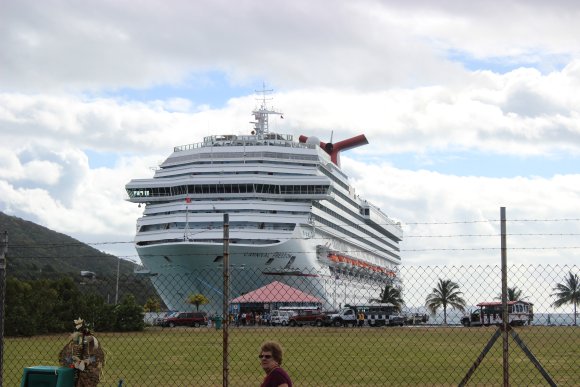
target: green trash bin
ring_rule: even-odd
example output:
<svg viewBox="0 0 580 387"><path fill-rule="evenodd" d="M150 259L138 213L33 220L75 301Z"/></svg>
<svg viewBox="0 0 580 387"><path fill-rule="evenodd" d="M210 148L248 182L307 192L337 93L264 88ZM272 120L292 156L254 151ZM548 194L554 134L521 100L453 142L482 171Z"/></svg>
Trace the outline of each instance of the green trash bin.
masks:
<svg viewBox="0 0 580 387"><path fill-rule="evenodd" d="M215 315L213 319L215 327L216 330L220 330L222 327L222 317L218 315Z"/></svg>
<svg viewBox="0 0 580 387"><path fill-rule="evenodd" d="M32 367L25 367L21 383L21 387L74 387L74 369L65 367L45 366L36 366Z"/></svg>

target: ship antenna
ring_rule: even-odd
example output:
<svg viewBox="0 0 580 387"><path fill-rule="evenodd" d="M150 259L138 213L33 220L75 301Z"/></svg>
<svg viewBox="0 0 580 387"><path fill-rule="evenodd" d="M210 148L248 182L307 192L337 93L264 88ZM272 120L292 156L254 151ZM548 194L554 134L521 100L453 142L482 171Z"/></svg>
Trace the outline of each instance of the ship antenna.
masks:
<svg viewBox="0 0 580 387"><path fill-rule="evenodd" d="M271 89L267 89L264 82L261 90L255 90L256 93L261 94L261 98L256 98L256 100L261 102L259 109L254 110L252 113L254 117L255 121L249 123L254 124L254 129L253 133L260 137L265 134L269 133L269 129L268 116L271 114L276 114L282 116L282 113L277 112L269 109L267 105L267 101L270 101L274 98L266 98L274 91Z"/></svg>

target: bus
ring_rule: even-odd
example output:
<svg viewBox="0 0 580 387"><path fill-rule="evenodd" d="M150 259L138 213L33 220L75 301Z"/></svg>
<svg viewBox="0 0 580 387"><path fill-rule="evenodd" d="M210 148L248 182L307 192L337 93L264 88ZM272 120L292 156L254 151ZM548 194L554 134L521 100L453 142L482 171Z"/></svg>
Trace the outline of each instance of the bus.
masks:
<svg viewBox="0 0 580 387"><path fill-rule="evenodd" d="M462 325L467 327L472 326L481 326L498 325L502 323L502 304L501 300L496 302L483 302L476 305L477 309L472 310L468 315L463 317L461 320ZM510 325L515 326L531 325L533 318L533 304L526 301L519 300L517 301L508 301L508 321Z"/></svg>

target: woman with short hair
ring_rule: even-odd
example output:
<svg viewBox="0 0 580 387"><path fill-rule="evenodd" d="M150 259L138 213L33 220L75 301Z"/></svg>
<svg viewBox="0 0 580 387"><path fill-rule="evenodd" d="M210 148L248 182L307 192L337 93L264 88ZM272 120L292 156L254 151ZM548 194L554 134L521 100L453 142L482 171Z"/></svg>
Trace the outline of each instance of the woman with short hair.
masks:
<svg viewBox="0 0 580 387"><path fill-rule="evenodd" d="M292 387L292 382L287 372L282 367L283 350L280 344L273 341L265 342L261 345L259 357L261 365L266 374L265 378L260 387Z"/></svg>

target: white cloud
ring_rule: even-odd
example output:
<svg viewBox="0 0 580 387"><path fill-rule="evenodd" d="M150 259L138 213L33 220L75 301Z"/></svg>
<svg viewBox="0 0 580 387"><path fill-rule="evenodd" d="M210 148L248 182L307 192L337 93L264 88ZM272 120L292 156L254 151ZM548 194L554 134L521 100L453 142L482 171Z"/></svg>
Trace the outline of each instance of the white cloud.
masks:
<svg viewBox="0 0 580 387"><path fill-rule="evenodd" d="M574 16L578 7L571 6L566 13L570 17L562 18L562 9L525 2L470 4L452 2L435 6L425 2L412 1L402 5L395 2L314 2L300 0L267 2L252 1L235 4L221 1L173 2L149 1L137 7L131 2L83 2L73 5L56 1L34 2L27 1L9 2L0 19L3 53L0 59L3 70L0 80L8 89L27 90L98 90L102 88L143 87L184 81L189 75L209 71L224 71L234 83L266 78L277 85L289 88L315 86L338 87L346 89L374 90L395 85L406 87L460 79L463 72L460 66L446 59L450 51L464 52L479 58L496 58L504 56L529 55L531 62L538 62L543 53L566 54L578 52L578 28Z"/></svg>
<svg viewBox="0 0 580 387"><path fill-rule="evenodd" d="M303 132L328 140L332 130L336 139L363 132L372 139L370 147L361 152L381 154L385 152L423 152L427 150L461 149L510 154L549 154L563 151L578 154L580 136L579 111L580 101L575 86L580 82L575 60L561 71L543 75L535 70L516 70L503 75L486 72L472 73L464 85L446 85L359 93L327 89L304 89L279 93L275 102L286 114L286 119L272 122L273 130ZM166 154L173 146L198 141L205 135L232 131L240 133L249 133L249 112L255 105L254 97L235 98L223 109L196 109L184 99L156 100L149 103L114 100L81 98L73 96L30 95L2 93L0 103L3 107L0 117L4 141L22 146L42 143L55 149L66 144L84 149L106 152L114 151L128 153L143 151Z"/></svg>
<svg viewBox="0 0 580 387"><path fill-rule="evenodd" d="M463 52L476 58L485 59L497 59L503 57L504 61L519 63L531 63L544 61L550 59L550 55L568 57L570 53L577 53L580 47L578 41L572 37L580 31L576 21L580 8L575 1L556 1L548 3L541 1L521 1L499 1L472 2L454 1L445 1L441 2L419 1L398 2L384 7L383 16L393 23L397 23L401 29L413 31L416 35L428 38L443 49L458 52Z"/></svg>
<svg viewBox="0 0 580 387"><path fill-rule="evenodd" d="M576 217L574 207L580 202L580 174L547 178L519 177L514 179L451 176L425 170L415 171L401 170L388 165L369 165L343 157L344 168L353 178L358 193L377 205L388 215L403 224L406 236L402 249L405 262L411 264L438 264L447 263L461 265L486 264L499 264L500 207L506 207L508 226L509 243L508 247L514 249L509 259L512 264L557 262L572 264L577 261L579 247L575 234L580 233L580 222L564 220ZM544 221L551 218L559 221Z"/></svg>
<svg viewBox="0 0 580 387"><path fill-rule="evenodd" d="M46 161L32 160L24 165L23 178L27 180L33 181L45 185L52 185L56 183L61 176L61 169L58 164Z"/></svg>
<svg viewBox="0 0 580 387"><path fill-rule="evenodd" d="M131 240L135 227L135 221L141 212L135 205L125 201L126 195L123 187L133 176L150 177L153 173L144 166L155 162L151 159L122 159L114 169L104 168L89 170L80 165L77 169L77 179L63 181L57 190L50 191L42 188L28 188L0 180L0 210L30 219L55 230L73 235L78 234L95 236L105 234L122 236L127 240ZM62 197L69 197L65 202Z"/></svg>
<svg viewBox="0 0 580 387"><path fill-rule="evenodd" d="M295 91L281 96L277 102L286 107L287 117L298 121L297 125L304 129L317 128L320 138L329 138L331 129L335 131L336 139L364 131L372 139L371 147L363 152L422 152L426 150L463 149L482 150L487 152L509 154L546 154L562 151L578 154L580 141L580 127L578 119L578 108L580 101L574 88L568 85L577 83L577 78L570 69L578 65L574 62L561 71L543 75L535 70L516 70L503 75L486 72L473 73L465 84L409 89L393 89L369 93L345 93L334 90Z"/></svg>
<svg viewBox="0 0 580 387"><path fill-rule="evenodd" d="M48 160L40 160L29 154L24 154L27 152L14 152L14 149L0 147L2 151L2 156L0 156L0 178L10 181L15 181L26 184L37 184L43 186L48 186L55 185L62 176L62 167L58 163Z"/></svg>

